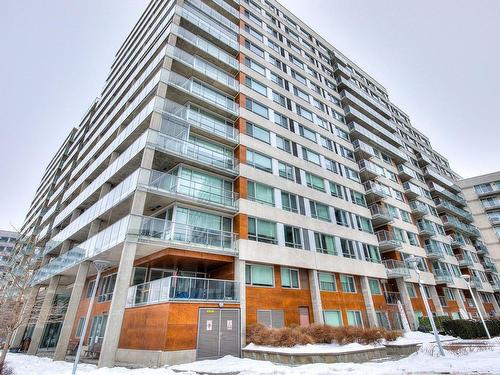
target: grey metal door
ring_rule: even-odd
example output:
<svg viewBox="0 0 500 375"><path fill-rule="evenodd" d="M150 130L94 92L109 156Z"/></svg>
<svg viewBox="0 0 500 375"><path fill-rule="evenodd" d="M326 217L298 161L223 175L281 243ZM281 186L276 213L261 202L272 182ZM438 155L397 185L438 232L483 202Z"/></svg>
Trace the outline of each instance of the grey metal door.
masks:
<svg viewBox="0 0 500 375"><path fill-rule="evenodd" d="M199 311L197 353L197 359L217 358L227 355L240 356L240 328L239 309L202 308Z"/></svg>

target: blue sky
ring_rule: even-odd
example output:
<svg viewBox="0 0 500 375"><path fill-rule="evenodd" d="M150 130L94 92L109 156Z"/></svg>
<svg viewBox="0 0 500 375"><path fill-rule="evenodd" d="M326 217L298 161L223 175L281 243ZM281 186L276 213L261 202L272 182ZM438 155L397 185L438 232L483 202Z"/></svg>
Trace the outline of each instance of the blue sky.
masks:
<svg viewBox="0 0 500 375"><path fill-rule="evenodd" d="M282 0L284 4L386 87L392 100L410 115L413 124L429 137L434 147L449 159L453 168L464 177L500 170L500 124L497 113L500 95L500 1L427 0L411 1L389 0ZM0 30L2 37L2 58L0 62L0 136L2 140L0 159L0 228L9 229L21 226L44 168L71 128L78 123L87 108L101 90L115 53L147 4L146 0L91 0L79 1L57 0L44 1L26 0L22 1L3 1L0 16Z"/></svg>

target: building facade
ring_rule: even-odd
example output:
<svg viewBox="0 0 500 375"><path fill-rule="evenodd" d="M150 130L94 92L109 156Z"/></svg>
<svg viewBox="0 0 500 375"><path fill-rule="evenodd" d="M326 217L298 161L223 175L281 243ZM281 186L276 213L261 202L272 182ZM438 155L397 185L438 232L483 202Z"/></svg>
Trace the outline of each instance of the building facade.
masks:
<svg viewBox="0 0 500 375"><path fill-rule="evenodd" d="M156 365L239 354L247 326L258 322L273 327L313 323L400 328L399 301L412 327L417 327L419 317L425 315L424 297L435 314L456 317L478 314L461 273L473 275L473 293L492 297L494 291L477 256L481 238L447 161L411 123L407 115L391 101L385 88L275 0L152 0L117 53L103 91L70 134L48 166L22 230L37 237L45 258L34 279L29 307L34 306L28 323L18 330L14 345L29 339L28 353L53 352L54 359L62 360L83 334L87 353L98 357L101 367L128 362ZM99 283L87 331L83 333L83 323L95 282L94 260L110 262ZM426 289L423 296L417 286L417 273L404 262L411 256L420 257L419 272ZM486 298L478 307L488 316L500 313L496 300Z"/></svg>
<svg viewBox="0 0 500 375"><path fill-rule="evenodd" d="M14 251L15 246L16 242L19 237L18 233L14 231L0 230L0 278L2 286L3 284L3 279L5 275L5 272L9 270L10 259Z"/></svg>
<svg viewBox="0 0 500 375"><path fill-rule="evenodd" d="M494 290L497 301L500 301L500 278L498 272L500 268L500 171L488 174L461 180L457 183L461 188L474 219L474 223L480 231L485 245L479 253L490 283Z"/></svg>

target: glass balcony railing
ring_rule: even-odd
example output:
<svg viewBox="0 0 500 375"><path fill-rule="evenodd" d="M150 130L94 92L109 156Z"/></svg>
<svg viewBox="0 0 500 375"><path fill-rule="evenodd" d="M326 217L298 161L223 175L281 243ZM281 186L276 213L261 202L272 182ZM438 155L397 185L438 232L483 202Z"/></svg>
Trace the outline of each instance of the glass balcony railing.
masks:
<svg viewBox="0 0 500 375"><path fill-rule="evenodd" d="M239 43L236 34L232 35L225 31L216 23L208 19L203 18L190 10L183 7L178 10L181 17L182 17L197 27L201 29L214 38L220 41L235 50L239 52Z"/></svg>
<svg viewBox="0 0 500 375"><path fill-rule="evenodd" d="M402 242L401 239L397 238L392 231L391 231L382 230L375 233L377 237L379 244L379 248L382 250L392 250L400 248L402 246Z"/></svg>
<svg viewBox="0 0 500 375"><path fill-rule="evenodd" d="M234 32L235 33L239 33L239 26L234 23L213 8L210 7L201 1L199 0L186 0L185 2L193 6L197 11L202 12L206 16L210 17L213 20Z"/></svg>
<svg viewBox="0 0 500 375"><path fill-rule="evenodd" d="M451 241L451 246L454 247L462 247L466 246L466 244L465 240L461 234L455 234L449 236Z"/></svg>
<svg viewBox="0 0 500 375"><path fill-rule="evenodd" d="M174 175L157 171L146 171L150 174L148 188L167 193L189 197L195 200L207 203L211 205L219 205L233 210L237 209L238 194L230 190L225 190L220 187L213 186L200 182L181 178Z"/></svg>
<svg viewBox="0 0 500 375"><path fill-rule="evenodd" d="M459 220L452 216L446 215L442 215L441 218L442 221L445 226L448 226L454 229L462 232L468 235L473 237L477 237L481 236L479 231L476 227L460 222Z"/></svg>
<svg viewBox="0 0 500 375"><path fill-rule="evenodd" d="M438 210L440 209L445 210L454 214L461 217L469 222L473 222L473 217L471 213L456 206L452 204L448 201L443 199L437 198L435 198L434 201Z"/></svg>
<svg viewBox="0 0 500 375"><path fill-rule="evenodd" d="M148 143L162 151L168 153L187 159L234 174L238 174L238 160L230 156L213 150L192 142L173 137L157 131L150 130L148 137Z"/></svg>
<svg viewBox="0 0 500 375"><path fill-rule="evenodd" d="M239 91L239 82L232 76L221 70L210 63L179 48L169 45L167 48L167 54L171 57L181 62L208 77L226 86L235 91Z"/></svg>
<svg viewBox="0 0 500 375"><path fill-rule="evenodd" d="M481 240L477 240L474 242L474 246L478 254L489 254L488 249Z"/></svg>
<svg viewBox="0 0 500 375"><path fill-rule="evenodd" d="M444 258L444 253L443 251L436 242L431 242L424 245L429 258L432 259L439 259Z"/></svg>
<svg viewBox="0 0 500 375"><path fill-rule="evenodd" d="M460 196L449 191L443 187L439 185L432 182L428 184L431 191L446 197L446 198L450 199L455 202L462 206L466 206L466 203L465 199Z"/></svg>
<svg viewBox="0 0 500 375"><path fill-rule="evenodd" d="M405 194L406 194L412 197L421 196L423 195L419 186L416 185L409 182L404 182L403 185L404 190Z"/></svg>
<svg viewBox="0 0 500 375"><path fill-rule="evenodd" d="M382 262L386 269L387 274L389 278L397 278L404 277L402 278L410 277L410 272L406 265L403 261L391 259L386 259L388 260L383 260Z"/></svg>
<svg viewBox="0 0 500 375"><path fill-rule="evenodd" d="M411 210L412 214L420 216L422 216L426 215L430 213L430 211L426 204L423 203L415 200L414 201L410 201L409 203Z"/></svg>
<svg viewBox="0 0 500 375"><path fill-rule="evenodd" d="M151 217L133 216L130 227L129 234L137 238L138 242L160 241L175 244L194 246L201 247L206 250L210 249L232 253L236 253L236 245L237 235L231 232L179 223L173 222L168 220Z"/></svg>
<svg viewBox="0 0 500 375"><path fill-rule="evenodd" d="M220 61L230 66L235 69L239 69L239 64L238 60L231 55L204 39L179 26L173 25L172 32L196 47L210 55Z"/></svg>
<svg viewBox="0 0 500 375"><path fill-rule="evenodd" d="M398 175L402 178L408 179L417 178L417 176L416 172L412 169L403 164L399 164L401 165L398 165Z"/></svg>
<svg viewBox="0 0 500 375"><path fill-rule="evenodd" d="M390 154L394 158L400 162L408 161L408 158L405 153L389 143L377 135L376 135L360 125L354 122L349 122L349 129L351 134L356 133L356 138L362 138L368 141L375 143L378 148L382 147L386 153ZM351 108L351 112L353 111Z"/></svg>
<svg viewBox="0 0 500 375"><path fill-rule="evenodd" d="M130 216L126 216L97 234L60 256L55 258L36 272L31 282L33 286L63 272L68 269L103 252L124 241L126 236L127 230L129 223Z"/></svg>
<svg viewBox="0 0 500 375"><path fill-rule="evenodd" d="M369 178L373 178L379 176L384 176L384 170L373 162L363 159L358 161L358 165L360 170L360 173L364 175Z"/></svg>
<svg viewBox="0 0 500 375"><path fill-rule="evenodd" d="M470 284L472 288L478 289L482 289L483 288L483 284L479 277L475 276L472 276L470 280Z"/></svg>
<svg viewBox="0 0 500 375"><path fill-rule="evenodd" d="M389 212L387 208L381 205L377 204L374 204L369 206L370 211L372 216L372 221L375 223L379 223L379 224L391 222L393 219Z"/></svg>
<svg viewBox="0 0 500 375"><path fill-rule="evenodd" d="M453 282L453 278L451 274L447 271L439 269L434 269L433 271L434 277L437 283L440 284L445 283L443 284L448 284Z"/></svg>
<svg viewBox="0 0 500 375"><path fill-rule="evenodd" d="M473 259L468 256L466 256L463 254L456 254L455 256L458 261L460 267L472 267L474 262Z"/></svg>
<svg viewBox="0 0 500 375"><path fill-rule="evenodd" d="M202 278L198 278L175 276L164 278L141 284L132 286L129 288L126 307L131 307L155 304L174 301L218 302L237 303L239 300L239 283L234 281Z"/></svg>
<svg viewBox="0 0 500 375"><path fill-rule="evenodd" d="M436 232L434 228L430 222L422 221L417 221L417 226L420 234L423 235L431 236L436 234Z"/></svg>
<svg viewBox="0 0 500 375"><path fill-rule="evenodd" d="M344 84L354 91L385 114L390 116L391 114L390 110L373 98L367 93L360 88L355 84L347 79L340 76L337 80L338 84ZM342 71L345 75L351 76L351 73L340 65L336 63L336 68Z"/></svg>

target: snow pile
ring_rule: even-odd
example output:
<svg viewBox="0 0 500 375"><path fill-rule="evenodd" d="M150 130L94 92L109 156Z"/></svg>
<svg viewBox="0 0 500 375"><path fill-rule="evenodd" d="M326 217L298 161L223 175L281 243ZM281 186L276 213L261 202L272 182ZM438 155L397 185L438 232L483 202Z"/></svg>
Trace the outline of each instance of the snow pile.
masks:
<svg viewBox="0 0 500 375"><path fill-rule="evenodd" d="M365 345L357 343L353 343L344 345L341 345L334 343L330 344L317 344L297 345L293 347L278 347L264 346L252 344L247 345L244 349L252 350L257 351L263 351L277 353L304 354L325 353L323 354L332 353L339 353L357 351L371 349L381 345Z"/></svg>
<svg viewBox="0 0 500 375"><path fill-rule="evenodd" d="M435 342L435 336L431 333L427 333L415 331L404 333L403 337L399 337L394 341L386 343L389 344L402 345L415 344ZM440 341L445 341L456 340L456 338L452 336L439 335Z"/></svg>

